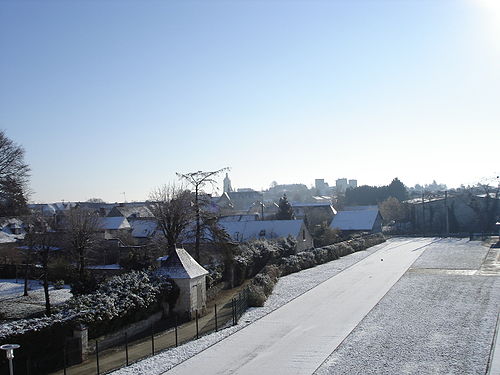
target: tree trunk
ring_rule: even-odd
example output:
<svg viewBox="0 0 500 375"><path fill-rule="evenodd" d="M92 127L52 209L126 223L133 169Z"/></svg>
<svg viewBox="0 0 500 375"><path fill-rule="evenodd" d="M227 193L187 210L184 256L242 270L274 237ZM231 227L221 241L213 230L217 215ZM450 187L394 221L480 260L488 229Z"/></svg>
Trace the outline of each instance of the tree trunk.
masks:
<svg viewBox="0 0 500 375"><path fill-rule="evenodd" d="M45 299L45 303L46 315L49 316L51 315L50 300L49 292L48 275L48 255L49 249L44 249L44 251L42 255L42 265L44 274L43 279L43 284Z"/></svg>
<svg viewBox="0 0 500 375"><path fill-rule="evenodd" d="M29 270L30 264L29 266L29 261L27 258L25 266L24 281L24 296L28 296L28 290L29 274Z"/></svg>
<svg viewBox="0 0 500 375"><path fill-rule="evenodd" d="M200 263L200 242L201 232L200 217L200 213L198 197L198 186L196 186L195 191L195 199L196 221L196 226L195 247L195 251L196 261Z"/></svg>
<svg viewBox="0 0 500 375"><path fill-rule="evenodd" d="M85 268L85 260L84 251L83 249L79 249L79 277L80 281L82 281L84 280Z"/></svg>

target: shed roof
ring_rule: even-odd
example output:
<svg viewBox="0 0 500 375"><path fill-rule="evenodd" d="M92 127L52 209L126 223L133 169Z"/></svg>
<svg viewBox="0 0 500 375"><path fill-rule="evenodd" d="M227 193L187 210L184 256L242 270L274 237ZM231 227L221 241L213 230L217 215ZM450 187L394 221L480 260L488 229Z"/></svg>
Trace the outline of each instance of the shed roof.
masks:
<svg viewBox="0 0 500 375"><path fill-rule="evenodd" d="M336 216L333 219L330 225L331 228L336 228L342 230L372 230L376 220L379 213L378 209L374 210L365 210L343 211L338 212Z"/></svg>
<svg viewBox="0 0 500 375"><path fill-rule="evenodd" d="M168 258L165 262L165 265L159 269L159 273L173 279L191 279L206 275L208 274L208 271L206 270L192 258L190 254L184 249L177 248Z"/></svg>

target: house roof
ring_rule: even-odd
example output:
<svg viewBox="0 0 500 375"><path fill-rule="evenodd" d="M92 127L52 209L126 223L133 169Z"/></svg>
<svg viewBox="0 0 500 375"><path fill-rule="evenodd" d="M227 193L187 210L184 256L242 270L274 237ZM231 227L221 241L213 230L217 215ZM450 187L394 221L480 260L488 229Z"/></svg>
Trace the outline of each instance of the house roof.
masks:
<svg viewBox="0 0 500 375"><path fill-rule="evenodd" d="M122 216L126 218L153 218L154 216L151 211L147 206L115 206L108 215L110 218L118 214L118 213Z"/></svg>
<svg viewBox="0 0 500 375"><path fill-rule="evenodd" d="M258 216L257 214L242 214L240 215L230 215L222 216L219 218L219 222L226 222L245 221L253 221L257 220Z"/></svg>
<svg viewBox="0 0 500 375"><path fill-rule="evenodd" d="M173 279L191 279L206 275L208 274L208 271L198 264L185 249L181 249L177 248L167 259L164 266L160 267L159 272L163 275Z"/></svg>
<svg viewBox="0 0 500 375"><path fill-rule="evenodd" d="M157 222L154 220L147 220L139 219L137 220L133 220L129 223L132 228L132 236L138 238L144 238L151 237L155 232L157 228Z"/></svg>
<svg viewBox="0 0 500 375"><path fill-rule="evenodd" d="M352 211L369 210L378 210L378 206L376 205L359 205L357 206L348 206L344 207L344 211Z"/></svg>
<svg viewBox="0 0 500 375"><path fill-rule="evenodd" d="M220 222L219 226L223 228L234 241L246 241L254 239L264 238L269 239L287 237L290 235L296 239L299 235L303 224L303 220L271 220L267 221L248 221L226 222Z"/></svg>
<svg viewBox="0 0 500 375"><path fill-rule="evenodd" d="M331 222L330 227L342 230L372 230L379 213L378 209L373 210L365 210L343 211L338 212Z"/></svg>
<svg viewBox="0 0 500 375"><path fill-rule="evenodd" d="M100 222L101 228L105 230L109 230L130 229L131 225L125 217L101 217L103 218L99 218Z"/></svg>
<svg viewBox="0 0 500 375"><path fill-rule="evenodd" d="M308 203L296 202L292 202L291 205L293 207L330 207L333 205L329 202L322 202Z"/></svg>
<svg viewBox="0 0 500 375"><path fill-rule="evenodd" d="M0 243L12 243L17 241L23 239L25 235L25 231L23 227L23 223L20 219L16 218L4 218L0 220ZM15 229L20 230L20 234L14 234L13 231Z"/></svg>

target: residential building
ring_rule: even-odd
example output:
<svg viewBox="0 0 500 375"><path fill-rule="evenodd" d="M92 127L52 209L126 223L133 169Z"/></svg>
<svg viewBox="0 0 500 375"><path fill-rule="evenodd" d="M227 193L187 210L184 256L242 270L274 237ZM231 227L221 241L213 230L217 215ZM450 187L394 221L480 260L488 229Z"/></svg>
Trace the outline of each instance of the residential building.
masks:
<svg viewBox="0 0 500 375"><path fill-rule="evenodd" d="M324 223L327 225L329 225L333 218L337 213L337 212L330 202L314 203L304 203L294 202L291 204L293 209L295 217L298 219L305 219L306 216L310 225L316 225Z"/></svg>
<svg viewBox="0 0 500 375"><path fill-rule="evenodd" d="M265 220L263 221L247 221L225 222L220 222L218 226L222 227L235 242L245 242L260 239L272 239L285 238L290 236L297 241L297 251L302 251L313 247L313 239L303 221L304 220Z"/></svg>
<svg viewBox="0 0 500 375"><path fill-rule="evenodd" d="M366 209L364 210L340 211L335 215L329 227L333 229L338 229L344 232L365 232L378 233L382 231L382 222L383 220L378 209Z"/></svg>
<svg viewBox="0 0 500 375"><path fill-rule="evenodd" d="M109 213L108 213L107 217L124 217L128 220L145 219L153 219L154 217L151 211L146 205L142 205L138 206L125 204L120 204L117 206L113 207Z"/></svg>

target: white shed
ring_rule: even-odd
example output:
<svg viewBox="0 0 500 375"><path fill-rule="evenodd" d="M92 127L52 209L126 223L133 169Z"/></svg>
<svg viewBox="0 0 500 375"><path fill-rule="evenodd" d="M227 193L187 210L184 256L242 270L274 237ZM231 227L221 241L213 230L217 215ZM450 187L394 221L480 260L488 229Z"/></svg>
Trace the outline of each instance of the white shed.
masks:
<svg viewBox="0 0 500 375"><path fill-rule="evenodd" d="M201 313L206 307L206 276L209 272L196 262L186 250L178 248L167 257L160 257L161 264L158 272L163 275L174 280L181 291L173 311L180 313L187 313L190 317L194 317L197 309Z"/></svg>

